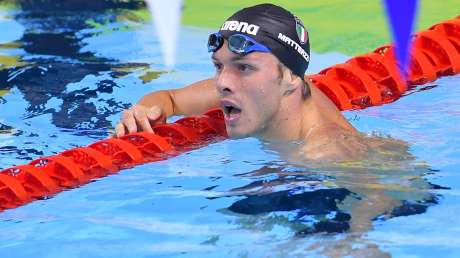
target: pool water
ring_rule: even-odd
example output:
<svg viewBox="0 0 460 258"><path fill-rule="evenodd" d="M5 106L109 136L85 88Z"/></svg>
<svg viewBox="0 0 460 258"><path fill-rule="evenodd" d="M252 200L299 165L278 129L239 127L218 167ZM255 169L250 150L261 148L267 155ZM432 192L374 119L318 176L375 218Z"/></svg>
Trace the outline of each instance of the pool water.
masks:
<svg viewBox="0 0 460 258"><path fill-rule="evenodd" d="M390 164L374 164L366 167L350 166L317 168L287 162L266 143L253 138L219 142L164 161L142 165L61 193L54 197L0 213L0 257L310 257L315 256L394 257L457 257L460 250L460 225L455 214L460 208L460 179L457 173L460 166L460 140L458 126L460 122L460 93L456 88L460 81L460 75L442 78L431 84L418 87L394 103L358 111L345 112L346 117L363 133L389 136L407 142L414 159ZM158 42L152 25L118 18L121 10L100 10L72 12L64 10L45 10L25 4L21 10L0 10L0 144L0 168L5 168L106 138L123 110L150 91L178 87L213 76L213 67L205 47L209 30L185 27L181 31L177 66L171 71L163 66ZM313 73L350 58L339 53L313 54L309 72Z"/></svg>

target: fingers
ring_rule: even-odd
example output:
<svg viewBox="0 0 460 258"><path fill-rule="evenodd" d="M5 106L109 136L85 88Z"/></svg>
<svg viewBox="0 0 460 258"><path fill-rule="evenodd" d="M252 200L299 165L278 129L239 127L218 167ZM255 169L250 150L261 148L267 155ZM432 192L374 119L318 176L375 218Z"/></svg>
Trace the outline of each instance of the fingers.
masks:
<svg viewBox="0 0 460 258"><path fill-rule="evenodd" d="M120 122L116 125L115 130L115 134L112 136L117 136L115 137L119 138L125 135L126 133L125 127L123 123Z"/></svg>
<svg viewBox="0 0 460 258"><path fill-rule="evenodd" d="M130 133L137 132L137 125L136 120L134 116L133 108L123 111L123 113L121 122L126 128L129 134Z"/></svg>
<svg viewBox="0 0 460 258"><path fill-rule="evenodd" d="M164 123L163 119L162 118L162 113L161 109L157 106L154 106L150 108L147 113L147 117L149 121L149 123L155 125L155 124Z"/></svg>
<svg viewBox="0 0 460 258"><path fill-rule="evenodd" d="M149 120L145 108L135 107L134 109L133 107L133 112L135 120L136 121L139 128L137 128L141 131L153 132L153 131L149 122Z"/></svg>
<svg viewBox="0 0 460 258"><path fill-rule="evenodd" d="M135 132L137 131L137 124L132 109L128 109L124 111L123 111L121 120L120 121L115 127L115 134L112 136L116 136L118 138L123 136L128 133Z"/></svg>
<svg viewBox="0 0 460 258"><path fill-rule="evenodd" d="M145 107L140 105L134 105L133 107L123 112L121 121L116 125L115 129L115 133L116 137L121 137L126 134L135 132L140 131L153 132L152 125L158 124L164 122L165 119L162 115L162 111L158 106L154 106L150 108Z"/></svg>

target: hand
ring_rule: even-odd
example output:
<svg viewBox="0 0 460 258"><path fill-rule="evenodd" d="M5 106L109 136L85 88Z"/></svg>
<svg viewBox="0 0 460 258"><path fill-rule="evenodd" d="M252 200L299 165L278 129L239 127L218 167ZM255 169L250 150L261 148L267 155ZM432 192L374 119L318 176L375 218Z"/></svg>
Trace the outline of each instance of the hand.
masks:
<svg viewBox="0 0 460 258"><path fill-rule="evenodd" d="M141 105L136 105L124 111L122 117L121 121L116 125L115 130L115 136L120 137L126 134L140 131L153 132L152 126L157 124L161 124L166 122L166 116L163 115L160 107L154 106L149 108Z"/></svg>

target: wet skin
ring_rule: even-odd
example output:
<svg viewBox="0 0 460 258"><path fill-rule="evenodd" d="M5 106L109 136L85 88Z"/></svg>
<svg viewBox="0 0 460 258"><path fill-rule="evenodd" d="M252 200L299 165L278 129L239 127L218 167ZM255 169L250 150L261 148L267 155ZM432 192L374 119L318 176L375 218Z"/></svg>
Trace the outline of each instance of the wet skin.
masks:
<svg viewBox="0 0 460 258"><path fill-rule="evenodd" d="M221 107L224 112L228 134L232 138L241 138L251 136L265 140L286 142L299 140L305 142L300 152L306 159L332 161L364 158L369 152L370 147L366 142L366 138L350 125L330 99L314 86L310 84L311 96L303 99L302 94L303 82L287 68L279 70L277 57L269 53L254 52L244 56L238 55L230 51L225 42L223 47L213 54L212 59L217 71L214 78L196 83L177 90L161 91L149 94L143 98L132 108L126 111L116 129L117 137L129 132L142 131L152 131L151 126L155 124L164 122L165 118L174 115L185 115L198 114L214 107Z"/></svg>
<svg viewBox="0 0 460 258"><path fill-rule="evenodd" d="M397 140L379 137L367 137L356 130L343 116L331 100L310 83L311 95L304 99L302 95L303 83L287 69L283 69L280 74L276 57L266 53L252 53L245 56L240 56L233 53L224 46L211 56L216 69L215 78L196 83L179 90L162 91L147 95L136 105L124 113L124 117L117 127L117 135L121 135L138 130L151 131L151 125L163 122L165 117L172 115L188 115L199 114L210 108L219 107L224 111L227 131L231 138L256 137L268 143L271 149L278 150L283 159L298 164L313 164L318 167L348 161L376 160L383 162L397 157L402 160L414 158L407 151L407 145ZM364 182L353 180L353 185L347 185L353 192L365 198L352 206L352 214L348 230L352 233L353 240L346 240L343 244L348 247L355 242L360 242L360 237L371 229L373 219L398 205L398 201L385 194L385 190L371 189L362 186L373 181L366 181L367 169L361 169ZM298 142L295 148L282 149L293 142Z"/></svg>

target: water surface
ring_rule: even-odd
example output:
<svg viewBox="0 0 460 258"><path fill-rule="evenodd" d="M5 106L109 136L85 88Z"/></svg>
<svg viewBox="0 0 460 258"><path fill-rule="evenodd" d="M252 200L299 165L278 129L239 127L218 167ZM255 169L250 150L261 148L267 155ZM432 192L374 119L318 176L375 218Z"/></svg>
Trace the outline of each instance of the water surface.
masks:
<svg viewBox="0 0 460 258"><path fill-rule="evenodd" d="M459 251L460 226L455 216L460 207L460 185L458 176L460 139L456 125L460 122L460 95L456 87L460 82L460 76L441 78L433 84L418 88L393 104L344 113L361 132L392 137L408 143L413 160L362 167L351 164L347 166L322 168L289 163L264 143L252 138L219 142L165 161L139 166L59 194L52 198L0 213L0 249L3 257L91 257L297 257L331 255L418 257L454 257ZM5 168L105 138L122 111L150 91L178 87L213 76L213 68L205 48L207 36L211 31L188 27L181 29L178 64L173 71L162 66L159 45L152 25L119 18L123 12L136 6L125 6L121 9L110 9L119 5L94 7L73 12L65 8L44 10L32 4L24 4L18 9L0 11L0 28L7 28L0 38L0 168ZM313 53L310 73L348 59L337 52L320 55Z"/></svg>

